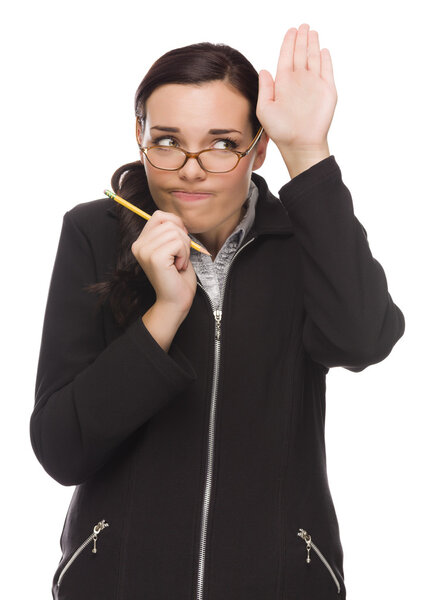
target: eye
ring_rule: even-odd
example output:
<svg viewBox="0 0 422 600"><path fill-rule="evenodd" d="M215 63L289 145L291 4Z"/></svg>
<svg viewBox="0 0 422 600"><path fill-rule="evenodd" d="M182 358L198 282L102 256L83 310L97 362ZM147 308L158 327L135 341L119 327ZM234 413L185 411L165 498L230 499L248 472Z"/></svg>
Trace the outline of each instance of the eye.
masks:
<svg viewBox="0 0 422 600"><path fill-rule="evenodd" d="M227 138L222 138L215 141L212 145L214 148L216 144L227 144L226 147L221 148L220 146L215 149L234 149L238 147L238 143L230 137L225 137ZM161 145L165 146L165 144L160 143L164 140L169 140L177 144L176 138L172 136L163 136L165 135L152 139L152 145ZM170 147L173 145L171 143Z"/></svg>
<svg viewBox="0 0 422 600"><path fill-rule="evenodd" d="M174 141L174 138L171 136L162 136L152 140L152 143L155 145L166 145L160 143L160 144L158 143L164 140L170 140Z"/></svg>
<svg viewBox="0 0 422 600"><path fill-rule="evenodd" d="M215 144L223 143L228 145L224 148L216 148L219 149L233 149L238 147L238 144L232 139L228 137L227 138L223 138L216 141Z"/></svg>
<svg viewBox="0 0 422 600"><path fill-rule="evenodd" d="M220 139L215 142L212 147L216 147L216 149L227 149L231 147L231 146L228 140L224 139ZM223 147L219 146L218 145L218 144L222 144L224 145Z"/></svg>

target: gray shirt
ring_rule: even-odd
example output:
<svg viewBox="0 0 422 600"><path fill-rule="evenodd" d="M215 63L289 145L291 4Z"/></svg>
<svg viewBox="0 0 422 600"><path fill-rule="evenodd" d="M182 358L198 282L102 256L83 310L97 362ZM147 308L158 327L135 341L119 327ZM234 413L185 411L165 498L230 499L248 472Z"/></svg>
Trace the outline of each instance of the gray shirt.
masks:
<svg viewBox="0 0 422 600"><path fill-rule="evenodd" d="M255 207L259 193L257 186L251 179L247 197L245 201L245 205L247 209L245 214L234 230L228 237L219 251L214 261L211 257L191 248L190 253L190 259L197 275L201 283L211 298L214 307L219 307L221 298L222 287L226 272L233 257L240 244L252 225L255 217ZM199 243L199 241L193 234L189 234L192 240Z"/></svg>

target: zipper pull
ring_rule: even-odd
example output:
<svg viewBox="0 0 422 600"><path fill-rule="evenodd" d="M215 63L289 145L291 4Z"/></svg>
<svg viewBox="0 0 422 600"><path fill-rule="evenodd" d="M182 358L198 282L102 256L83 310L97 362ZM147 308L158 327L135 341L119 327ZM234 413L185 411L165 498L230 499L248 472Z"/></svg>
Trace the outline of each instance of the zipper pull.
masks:
<svg viewBox="0 0 422 600"><path fill-rule="evenodd" d="M92 553L97 553L97 549L96 544L99 531L100 531L109 525L104 521L106 520L102 520L94 526L93 531L93 538L94 546L92 550Z"/></svg>
<svg viewBox="0 0 422 600"><path fill-rule="evenodd" d="M311 546L311 535L310 535L303 529L299 529L298 536L303 537L301 538L305 540L307 547L307 555L306 562L309 563L311 562L310 554Z"/></svg>
<svg viewBox="0 0 422 600"><path fill-rule="evenodd" d="M220 324L222 315L222 311L217 309L218 310L213 311L217 326L216 335L216 339L220 341L221 326Z"/></svg>
<svg viewBox="0 0 422 600"><path fill-rule="evenodd" d="M95 553L97 552L96 544L97 538L97 534L95 533L93 538L94 544L94 548L93 546L92 552Z"/></svg>

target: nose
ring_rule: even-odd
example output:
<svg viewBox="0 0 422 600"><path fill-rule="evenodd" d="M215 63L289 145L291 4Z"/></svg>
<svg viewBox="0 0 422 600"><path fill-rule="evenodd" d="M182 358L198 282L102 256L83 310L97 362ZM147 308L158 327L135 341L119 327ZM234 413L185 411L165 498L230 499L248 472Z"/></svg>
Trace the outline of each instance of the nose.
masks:
<svg viewBox="0 0 422 600"><path fill-rule="evenodd" d="M201 167L197 159L190 157L187 161L184 166L179 169L179 175L187 177L192 177L205 176L207 172Z"/></svg>

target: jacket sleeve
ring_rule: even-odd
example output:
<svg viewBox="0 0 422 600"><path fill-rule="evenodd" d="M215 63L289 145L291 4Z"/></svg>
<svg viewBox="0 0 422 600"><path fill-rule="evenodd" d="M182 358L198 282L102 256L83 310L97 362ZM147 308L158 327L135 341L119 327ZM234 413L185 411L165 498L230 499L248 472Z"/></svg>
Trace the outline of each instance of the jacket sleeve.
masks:
<svg viewBox="0 0 422 600"><path fill-rule="evenodd" d="M295 235L300 247L303 274L305 317L303 336L304 347L313 360L329 368L339 366L355 372L361 371L371 364L378 363L388 356L396 342L404 334L405 324L403 313L393 301L388 291L386 277L382 266L371 254L366 231L354 214L353 204L350 192L342 180L341 171L333 154L293 178L279 190L279 196L289 215Z"/></svg>
<svg viewBox="0 0 422 600"><path fill-rule="evenodd" d="M166 353L146 328L140 316L117 338L105 347L101 310L94 314L94 307L98 301L98 295L82 290L83 286L96 282L95 263L89 241L68 210L64 217L46 304L35 387L35 404L29 423L31 444L37 458L47 473L62 485L76 485L86 480L109 460L122 442L197 378L190 361L174 343Z"/></svg>

